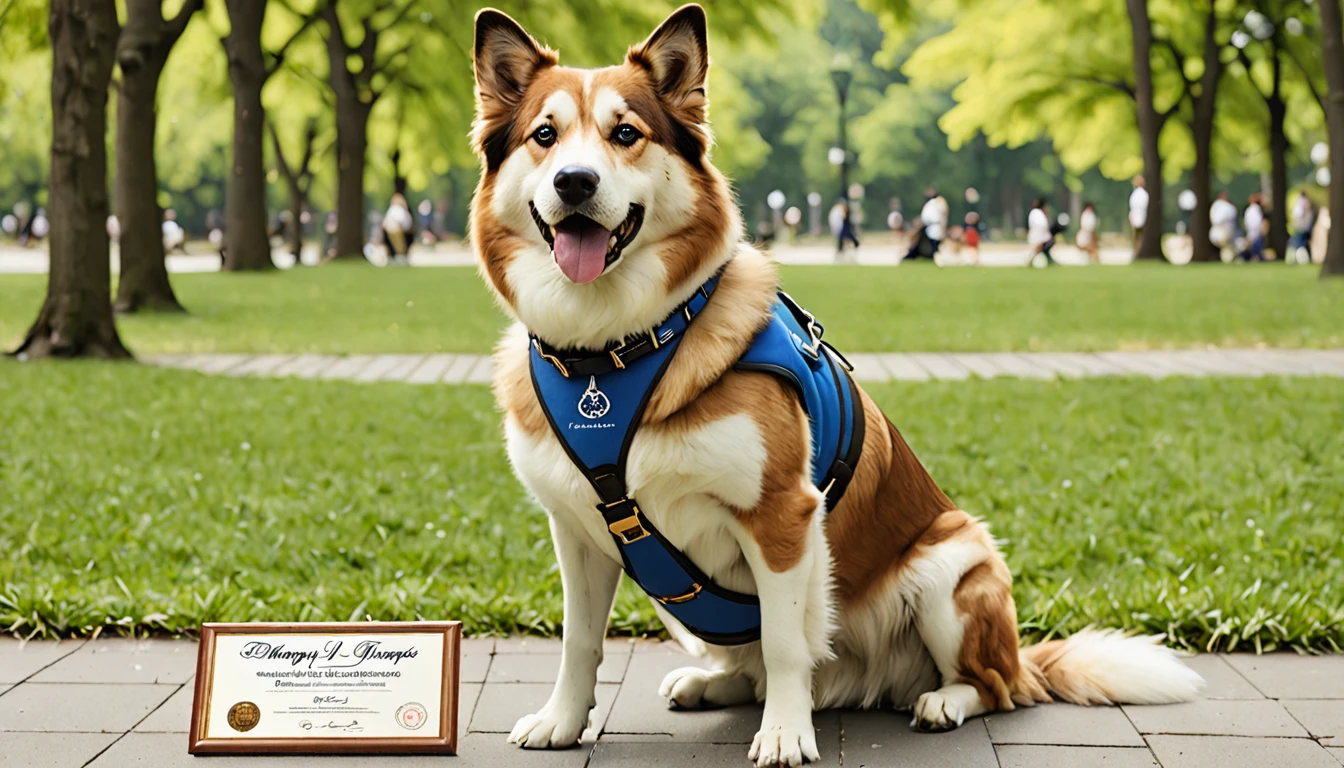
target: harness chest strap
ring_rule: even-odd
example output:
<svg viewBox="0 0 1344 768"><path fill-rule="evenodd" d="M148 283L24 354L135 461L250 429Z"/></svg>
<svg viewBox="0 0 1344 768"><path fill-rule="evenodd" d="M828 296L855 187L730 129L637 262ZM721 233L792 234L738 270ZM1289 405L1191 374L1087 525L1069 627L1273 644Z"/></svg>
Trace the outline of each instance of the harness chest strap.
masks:
<svg viewBox="0 0 1344 768"><path fill-rule="evenodd" d="M554 349L533 335L530 356L531 381L550 425L571 460L598 493L599 510L621 554L625 572L691 632L707 642L722 645L743 644L760 638L759 600L753 595L731 591L714 584L701 570L651 524L628 493L625 477L627 455L645 408L692 321L707 304L716 289L720 274L714 275L651 333L601 351L576 353ZM813 475L820 488L825 478L828 501L838 501L858 458L852 450L856 431L862 444L861 407L847 429L842 425L834 438L817 439L819 419L831 426L858 402L855 390L833 355L818 347L819 335L812 340L814 373L791 358L799 357L790 344L784 364L776 364L785 351L777 305L775 319L753 346L772 336L765 369L741 363L746 370L765 370L791 379L809 415L816 463L827 470ZM835 382L833 397L823 398L814 382ZM788 339L803 340L785 328ZM821 400L832 400L828 412Z"/></svg>

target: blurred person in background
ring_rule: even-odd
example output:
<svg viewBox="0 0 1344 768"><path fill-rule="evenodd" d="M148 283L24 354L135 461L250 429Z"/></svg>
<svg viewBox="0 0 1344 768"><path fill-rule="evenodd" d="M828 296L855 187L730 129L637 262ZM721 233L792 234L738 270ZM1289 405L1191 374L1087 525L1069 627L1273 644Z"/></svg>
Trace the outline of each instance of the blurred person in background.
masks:
<svg viewBox="0 0 1344 768"><path fill-rule="evenodd" d="M1226 191L1222 191L1210 207L1210 243L1222 253L1235 248L1237 221L1239 212L1235 204L1230 201L1230 194ZM1228 262L1231 258L1224 258Z"/></svg>
<svg viewBox="0 0 1344 768"><path fill-rule="evenodd" d="M851 216L849 207L844 200L839 200L832 208L828 215L828 222L833 234L837 239L836 263L840 263L845 259L846 241L852 242L857 256L857 250L860 244L855 231Z"/></svg>
<svg viewBox="0 0 1344 768"><path fill-rule="evenodd" d="M170 253L174 251L185 254L185 230L176 222L176 211L170 208L164 211L164 219L161 226L162 235L165 252Z"/></svg>
<svg viewBox="0 0 1344 768"><path fill-rule="evenodd" d="M1265 257L1264 250L1264 231L1265 216L1262 206L1263 196L1257 193L1250 196L1247 207L1243 215L1243 224L1246 233L1247 245L1242 258L1247 261L1263 261Z"/></svg>
<svg viewBox="0 0 1344 768"><path fill-rule="evenodd" d="M1079 218L1079 229L1075 242L1078 248L1086 254L1090 264L1100 264L1099 252L1098 221L1095 205L1090 202L1086 202Z"/></svg>
<svg viewBox="0 0 1344 768"><path fill-rule="evenodd" d="M50 223L46 213L45 208L39 207L30 222L29 231L29 238L27 244L30 246L40 246L42 242L50 232Z"/></svg>
<svg viewBox="0 0 1344 768"><path fill-rule="evenodd" d="M423 243L427 245L433 245L437 240L433 224L433 202L429 199L425 197L418 206L417 211L420 221L421 238Z"/></svg>
<svg viewBox="0 0 1344 768"><path fill-rule="evenodd" d="M1055 238L1048 211L1048 203L1039 198L1034 201L1028 217L1028 243L1031 247L1029 264L1034 263L1037 256L1043 255L1047 266L1055 263L1051 253Z"/></svg>
<svg viewBox="0 0 1344 768"><path fill-rule="evenodd" d="M979 213L975 211L971 211L966 214L964 221L963 244L969 253L972 265L978 266L980 262L981 221Z"/></svg>
<svg viewBox="0 0 1344 768"><path fill-rule="evenodd" d="M106 230L112 243L119 243L120 233L121 235L119 220L115 214L107 216L106 225Z"/></svg>
<svg viewBox="0 0 1344 768"><path fill-rule="evenodd" d="M1136 255L1141 245L1143 231L1147 221L1147 211L1149 203L1149 194L1146 188L1146 183L1142 174L1133 178L1133 191L1129 199L1129 221L1133 230L1133 240L1134 250Z"/></svg>
<svg viewBox="0 0 1344 768"><path fill-rule="evenodd" d="M1291 262L1301 264L1311 263L1311 245L1310 241L1313 227L1315 222L1315 210L1305 190L1302 190L1295 200L1291 212L1291 219L1293 235L1286 258Z"/></svg>
<svg viewBox="0 0 1344 768"><path fill-rule="evenodd" d="M1319 264L1324 261L1327 250L1327 245L1331 223L1331 216L1329 208L1321 208L1315 218L1315 222L1311 236L1311 257L1313 263Z"/></svg>
<svg viewBox="0 0 1344 768"><path fill-rule="evenodd" d="M395 263L401 266L409 266L408 255L410 242L413 235L414 222L405 198L399 193L395 193L385 214L382 219L382 229L389 253L389 264Z"/></svg>

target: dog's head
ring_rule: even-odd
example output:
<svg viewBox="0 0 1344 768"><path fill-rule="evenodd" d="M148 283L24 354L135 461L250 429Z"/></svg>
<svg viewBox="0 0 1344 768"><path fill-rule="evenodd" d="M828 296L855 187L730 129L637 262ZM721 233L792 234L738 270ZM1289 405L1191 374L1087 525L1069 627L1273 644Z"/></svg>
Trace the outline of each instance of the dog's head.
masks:
<svg viewBox="0 0 1344 768"><path fill-rule="evenodd" d="M472 210L472 238L486 276L503 303L532 330L558 346L594 347L653 326L726 260L741 228L725 182L706 157L712 140L706 121L708 58L705 13L698 5L688 5L675 12L643 42L631 48L621 65L591 71L560 67L557 53L537 42L509 16L490 9L477 14L474 51L477 109L472 138L484 169Z"/></svg>

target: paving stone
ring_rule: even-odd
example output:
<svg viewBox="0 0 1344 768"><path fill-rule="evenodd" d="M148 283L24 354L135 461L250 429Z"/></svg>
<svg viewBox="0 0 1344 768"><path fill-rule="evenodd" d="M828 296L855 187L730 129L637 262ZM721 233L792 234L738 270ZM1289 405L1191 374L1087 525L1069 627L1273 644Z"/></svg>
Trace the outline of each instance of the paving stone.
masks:
<svg viewBox="0 0 1344 768"><path fill-rule="evenodd" d="M261 377L273 375L274 371L294 359L293 355L260 355L252 358L245 363L231 368L226 372L231 376L257 376Z"/></svg>
<svg viewBox="0 0 1344 768"><path fill-rule="evenodd" d="M398 380L405 375L422 360L423 356L413 355L387 354L377 356L353 378L358 382L365 382Z"/></svg>
<svg viewBox="0 0 1344 768"><path fill-rule="evenodd" d="M1191 702L1170 705L1138 706L1125 705L1124 709L1134 726L1143 734L1221 735L1255 737L1305 737L1309 734L1278 702L1269 700L1198 700Z"/></svg>
<svg viewBox="0 0 1344 768"><path fill-rule="evenodd" d="M1167 735L1149 736L1149 745L1164 768L1335 768L1334 761L1325 748L1310 739L1276 739Z"/></svg>
<svg viewBox="0 0 1344 768"><path fill-rule="evenodd" d="M92 764L91 768L122 768L126 766L144 766L148 768L200 768L204 763L213 768L321 768L332 765L359 768L370 766L377 768L440 768L453 759L440 756L309 756L285 755L194 758L187 753L187 739L183 734L131 733L119 740ZM528 762L523 760L513 763L487 759L467 763L473 767L484 766L524 765ZM459 753L464 755L467 739L459 739Z"/></svg>
<svg viewBox="0 0 1344 768"><path fill-rule="evenodd" d="M843 732L843 763L847 766L863 766L868 768L991 768L998 764L983 719L972 719L959 728L945 733L921 733L910 730L910 713L889 710L858 712L841 712Z"/></svg>
<svg viewBox="0 0 1344 768"><path fill-rule="evenodd" d="M1344 655L1316 656L1305 656L1289 652L1281 652L1257 656L1252 654L1228 654L1224 658L1260 691L1272 698L1317 699L1344 699Z"/></svg>
<svg viewBox="0 0 1344 768"><path fill-rule="evenodd" d="M1248 681L1219 654L1203 654L1182 659L1184 663L1203 677L1207 685L1200 694L1206 699L1262 699L1266 697Z"/></svg>
<svg viewBox="0 0 1344 768"><path fill-rule="evenodd" d="M1053 370L1037 362L1034 355L1025 355L1013 353L989 353L982 356L1002 371L1005 375L1019 378L1046 379L1053 379L1057 376Z"/></svg>
<svg viewBox="0 0 1344 768"><path fill-rule="evenodd" d="M1147 748L1122 747L1091 747L1024 745L1004 745L996 748L1000 768L1159 768L1158 763Z"/></svg>
<svg viewBox="0 0 1344 768"><path fill-rule="evenodd" d="M984 379L990 379L1006 374L987 355L975 353L964 353L948 355L952 360L966 369L974 376Z"/></svg>
<svg viewBox="0 0 1344 768"><path fill-rule="evenodd" d="M1052 703L989 715L984 718L994 744L1037 744L1046 745L1142 747L1145 742L1119 707L1085 707L1056 703Z"/></svg>
<svg viewBox="0 0 1344 768"><path fill-rule="evenodd" d="M882 364L878 356L874 354L858 353L847 353L845 356L854 367L853 376L857 381L879 383L889 381L891 377L890 373Z"/></svg>
<svg viewBox="0 0 1344 768"><path fill-rule="evenodd" d="M472 768L529 768L536 766L547 768L582 768L587 765L593 750L592 742L585 741L580 745L572 748L559 750L527 750L507 742L507 735L500 733L471 733L459 741L458 752L460 762ZM445 765L445 761L441 759L432 764L441 768Z"/></svg>
<svg viewBox="0 0 1344 768"><path fill-rule="evenodd" d="M189 733L191 714L194 696L194 685L184 685L171 696L147 717L135 726L134 731L141 733Z"/></svg>
<svg viewBox="0 0 1344 768"><path fill-rule="evenodd" d="M33 676L32 682L55 683L140 683L183 684L194 675L197 656L196 643L163 639L144 640L127 638L105 638L86 643L80 649Z"/></svg>
<svg viewBox="0 0 1344 768"><path fill-rule="evenodd" d="M706 663L668 647L660 651L637 652L633 654L605 730L614 733L671 733L678 742L707 742L749 744L760 726L762 709L759 705L747 705L722 709L698 711L676 711L669 709L667 702L658 695L658 689L664 676L672 670L687 666L706 667Z"/></svg>
<svg viewBox="0 0 1344 768"><path fill-rule="evenodd" d="M213 375L223 374L233 367L243 364L251 356L238 354L220 354L207 357L203 356L196 368L200 372Z"/></svg>
<svg viewBox="0 0 1344 768"><path fill-rule="evenodd" d="M427 355L405 378L406 383L423 384L437 383L454 360L455 356L446 354Z"/></svg>
<svg viewBox="0 0 1344 768"><path fill-rule="evenodd" d="M1125 375L1126 371L1118 366L1103 359L1094 353L1051 353L1057 358L1066 360L1079 366L1088 377Z"/></svg>
<svg viewBox="0 0 1344 768"><path fill-rule="evenodd" d="M688 765L697 768L738 768L751 765L746 758L749 746L741 744L718 744L674 742L670 743L599 742L593 752L588 768L681 768Z"/></svg>
<svg viewBox="0 0 1344 768"><path fill-rule="evenodd" d="M676 742L674 738L671 734L622 734L604 733L600 735L598 743L660 743L664 744Z"/></svg>
<svg viewBox="0 0 1344 768"><path fill-rule="evenodd" d="M546 654L530 653L514 654L502 653L494 656L487 679L488 683L554 683L557 679L561 658L560 654ZM621 683L630 658L629 650L624 653L604 653L603 661L598 670L598 681L604 683Z"/></svg>
<svg viewBox="0 0 1344 768"><path fill-rule="evenodd" d="M0 685L19 683L38 672L45 667L76 651L84 644L84 640L54 641L31 641L25 644L11 637L0 637Z"/></svg>
<svg viewBox="0 0 1344 768"><path fill-rule="evenodd" d="M1281 703L1287 710L1312 736L1328 747L1344 747L1344 701L1334 700L1282 700Z"/></svg>
<svg viewBox="0 0 1344 768"><path fill-rule="evenodd" d="M1032 361L1053 371L1056 375L1067 378L1080 378L1090 375L1089 368L1077 360L1079 356L1062 353L1034 353L1029 356Z"/></svg>
<svg viewBox="0 0 1344 768"><path fill-rule="evenodd" d="M493 362L488 356L480 356L476 362L466 375L465 382L472 384L490 384L493 379Z"/></svg>
<svg viewBox="0 0 1344 768"><path fill-rule="evenodd" d="M442 376L443 383L454 384L464 383L468 374L477 361L476 355L457 355Z"/></svg>
<svg viewBox="0 0 1344 768"><path fill-rule="evenodd" d="M459 664L459 681L465 683L482 683L486 680L493 658L489 653L473 653L464 651Z"/></svg>
<svg viewBox="0 0 1344 768"><path fill-rule="evenodd" d="M471 719L469 731L508 734L522 717L537 712L548 700L554 686L550 684L487 684L481 692ZM619 685L599 684L596 690L597 706L590 723L591 727L585 731L583 738L586 743L594 743L612 709Z"/></svg>
<svg viewBox="0 0 1344 768"><path fill-rule="evenodd" d="M1153 378L1162 378L1171 375L1171 371L1149 359L1141 353L1131 352L1104 352L1096 354L1098 358L1119 368L1124 375L1137 376L1145 376Z"/></svg>
<svg viewBox="0 0 1344 768"><path fill-rule="evenodd" d="M913 353L908 356L929 372L934 379L945 380L964 380L970 377L969 371L952 360L948 355L933 353Z"/></svg>
<svg viewBox="0 0 1344 768"><path fill-rule="evenodd" d="M0 697L0 730L19 731L73 731L94 733L127 731L166 700L177 690L177 686L161 685L119 685L43 684L29 682L19 686Z"/></svg>
<svg viewBox="0 0 1344 768"><path fill-rule="evenodd" d="M270 375L276 377L282 377L295 376L308 379L315 378L324 370L339 361L340 357L332 355L310 354L301 354L273 370Z"/></svg>
<svg viewBox="0 0 1344 768"><path fill-rule="evenodd" d="M334 364L322 371L319 377L324 380L349 380L353 378L376 358L372 355L350 355L339 360Z"/></svg>
<svg viewBox="0 0 1344 768"><path fill-rule="evenodd" d="M552 654L561 652L562 642L559 638L540 638L523 636L517 637L500 638L496 639L493 652L499 654L508 653L512 654L521 653L543 653Z"/></svg>
<svg viewBox="0 0 1344 768"><path fill-rule="evenodd" d="M12 732L0 734L0 760L6 765L27 768L67 768L84 765L115 741L118 734L30 733Z"/></svg>
<svg viewBox="0 0 1344 768"><path fill-rule="evenodd" d="M878 356L882 364L890 373L894 380L913 381L927 381L931 379L930 372L917 362L909 354L882 354Z"/></svg>

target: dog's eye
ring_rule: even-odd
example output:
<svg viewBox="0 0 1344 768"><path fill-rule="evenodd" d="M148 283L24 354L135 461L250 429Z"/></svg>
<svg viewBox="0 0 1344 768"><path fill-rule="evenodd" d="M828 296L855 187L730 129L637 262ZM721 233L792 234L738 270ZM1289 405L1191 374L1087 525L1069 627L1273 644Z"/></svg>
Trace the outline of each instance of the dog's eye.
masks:
<svg viewBox="0 0 1344 768"><path fill-rule="evenodd" d="M539 146L544 147L549 147L555 143L557 136L555 128L549 125L543 125L536 130L532 136Z"/></svg>
<svg viewBox="0 0 1344 768"><path fill-rule="evenodd" d="M631 146L644 135L638 129L631 125L627 124L620 124L614 131L612 137L614 141L624 146Z"/></svg>

